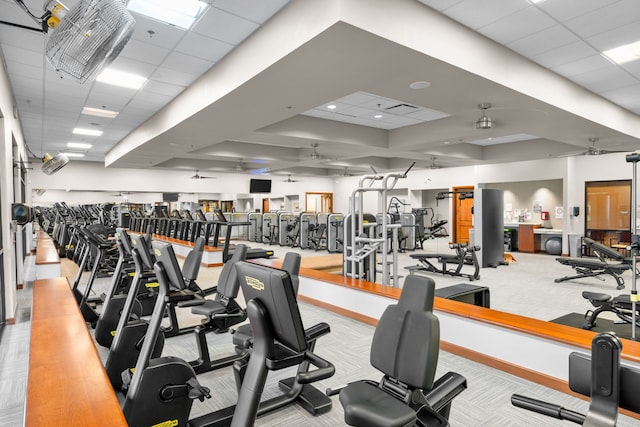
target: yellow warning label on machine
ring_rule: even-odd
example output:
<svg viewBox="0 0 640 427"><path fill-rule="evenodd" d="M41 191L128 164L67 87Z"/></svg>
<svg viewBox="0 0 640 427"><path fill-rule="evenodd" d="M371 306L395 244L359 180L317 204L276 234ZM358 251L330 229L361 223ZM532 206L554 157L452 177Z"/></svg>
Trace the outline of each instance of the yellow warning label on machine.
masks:
<svg viewBox="0 0 640 427"><path fill-rule="evenodd" d="M177 419L175 420L170 420L166 421L150 426L151 427L174 427L178 425L178 421Z"/></svg>

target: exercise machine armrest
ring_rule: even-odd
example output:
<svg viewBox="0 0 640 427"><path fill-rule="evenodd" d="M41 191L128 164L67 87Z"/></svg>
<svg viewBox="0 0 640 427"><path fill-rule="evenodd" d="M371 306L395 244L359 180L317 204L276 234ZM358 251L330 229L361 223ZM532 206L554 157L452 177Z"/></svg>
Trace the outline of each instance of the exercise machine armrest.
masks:
<svg viewBox="0 0 640 427"><path fill-rule="evenodd" d="M205 303L205 299L200 296L196 294L194 294L194 299L190 300L182 301L177 302L177 306L182 308L189 307L197 306L201 305Z"/></svg>
<svg viewBox="0 0 640 427"><path fill-rule="evenodd" d="M435 382L431 390L425 394L425 398L430 407L435 411L438 412L449 404L459 394L467 388L467 381L465 377L455 372L447 372Z"/></svg>
<svg viewBox="0 0 640 427"><path fill-rule="evenodd" d="M561 406L547 402L516 394L511 396L511 401L513 405L524 409L558 419L567 420L582 425L585 419L584 415L574 411L568 410Z"/></svg>
<svg viewBox="0 0 640 427"><path fill-rule="evenodd" d="M335 372L335 368L333 364L328 361L309 351L305 352L305 360L307 360L318 369L308 372L299 373L297 376L298 383L303 384L309 384L314 382L332 377Z"/></svg>
<svg viewBox="0 0 640 427"><path fill-rule="evenodd" d="M314 341L330 332L330 327L327 323L321 322L305 330L305 338L308 343Z"/></svg>

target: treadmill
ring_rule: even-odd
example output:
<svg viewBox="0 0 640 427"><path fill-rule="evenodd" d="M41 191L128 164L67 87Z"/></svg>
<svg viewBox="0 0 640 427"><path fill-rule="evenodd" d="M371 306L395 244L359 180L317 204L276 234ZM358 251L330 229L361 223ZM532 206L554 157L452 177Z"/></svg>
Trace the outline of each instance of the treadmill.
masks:
<svg viewBox="0 0 640 427"><path fill-rule="evenodd" d="M219 240L220 230L222 226L226 226L226 230L223 251L223 262L227 262L233 255L234 249L230 242L233 227L244 226L249 226L251 222L232 222L227 219L221 209L214 209L214 214L216 218L215 223L215 228L212 246L219 247ZM246 259L265 258L269 258L274 255L274 251L269 249L259 248L247 248Z"/></svg>

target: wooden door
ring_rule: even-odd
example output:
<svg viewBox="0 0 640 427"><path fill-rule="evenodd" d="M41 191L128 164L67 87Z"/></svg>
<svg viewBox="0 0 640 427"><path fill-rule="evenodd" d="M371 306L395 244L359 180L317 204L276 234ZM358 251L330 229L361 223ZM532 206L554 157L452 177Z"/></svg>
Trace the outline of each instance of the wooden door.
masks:
<svg viewBox="0 0 640 427"><path fill-rule="evenodd" d="M452 198L453 208L453 215L454 223L452 227L454 232L453 239L453 243L470 243L469 233L469 229L473 227L473 216L472 212L473 204L473 198L465 198L461 199L459 194L454 194ZM474 187L472 186L462 186L458 187L453 187L453 191L459 192L462 191L473 191Z"/></svg>
<svg viewBox="0 0 640 427"><path fill-rule="evenodd" d="M262 213L268 213L269 211L269 199L267 198L263 198L262 201Z"/></svg>

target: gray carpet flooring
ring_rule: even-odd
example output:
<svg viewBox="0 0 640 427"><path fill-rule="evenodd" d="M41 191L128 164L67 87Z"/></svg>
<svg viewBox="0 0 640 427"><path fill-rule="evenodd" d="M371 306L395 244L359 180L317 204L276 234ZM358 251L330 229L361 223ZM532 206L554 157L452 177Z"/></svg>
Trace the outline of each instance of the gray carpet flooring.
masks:
<svg viewBox="0 0 640 427"><path fill-rule="evenodd" d="M582 299L580 292L587 289L616 294L614 280L585 279L555 284L552 279L572 273L570 269L557 263L553 257L543 254L526 254L515 253L516 263L494 269L481 269L481 279L475 284L490 287L493 308L548 320L573 312L582 312L588 308L588 301ZM554 402L585 413L589 403L579 399L448 353L441 351L438 368L439 375L449 371L459 372L467 378L469 387L454 401L450 421L453 426L559 426L567 423L538 415L513 407L509 400L511 394L518 393ZM316 352L336 365L336 373L332 378L319 382L318 388L336 387L358 379L379 379L381 374L369 365L369 348L373 331L372 327L307 304L300 304L304 323L307 327L322 321L330 324L332 332L318 341ZM0 343L0 426L22 426L29 339L29 314L31 302L31 282L27 281L24 289L19 291L20 309L17 324L5 327ZM315 418L295 405L257 419L256 426L344 426L342 409L337 398L333 397L333 409L328 413ZM199 375L200 382L212 389L212 398L194 405L192 417L233 404L237 397L231 367ZM194 337L190 334L168 339L163 354L179 356L189 361L197 356ZM209 334L208 339L209 348L213 358L230 354L233 350L230 337L225 334ZM274 396L279 392L277 380L293 375L291 369L269 375L264 397ZM202 285L215 282L220 269L201 269L199 281ZM438 288L468 281L448 276L434 275ZM446 241L428 241L424 251L449 251ZM640 425L639 421L620 415L618 425L622 427ZM196 323L200 320L183 311L179 316L183 324ZM402 267L416 263L407 254L401 254L397 263ZM95 284L98 293L108 285L108 279L101 279ZM275 247L277 257L282 257L290 248ZM323 252L304 251L306 255L319 255ZM104 359L107 350L100 348L99 352Z"/></svg>

